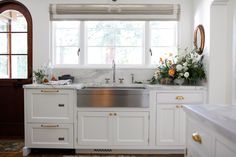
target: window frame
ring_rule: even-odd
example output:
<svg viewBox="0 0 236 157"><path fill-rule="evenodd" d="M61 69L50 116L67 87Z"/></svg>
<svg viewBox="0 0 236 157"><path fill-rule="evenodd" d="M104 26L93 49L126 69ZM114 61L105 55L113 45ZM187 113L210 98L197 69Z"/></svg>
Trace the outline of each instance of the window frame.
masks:
<svg viewBox="0 0 236 157"><path fill-rule="evenodd" d="M55 52L54 48L55 48L54 44L51 44L51 53L52 59L51 57L52 64L54 68L67 68L86 69L110 69L111 65L112 64L87 64L87 53L86 44L84 39L86 39L86 33L84 21L80 21L80 48L79 63L77 64L55 64ZM150 43L151 38L150 31L150 21L144 21L145 23L144 30L145 36L144 34L143 51L145 51L141 54L143 55L142 62L144 64L137 64L127 65L117 64L117 68L132 69L152 69L156 68L156 64L151 64L151 57L152 57L150 52L151 46L151 41ZM180 21L175 21L177 22L176 27L176 37L177 49L180 42ZM55 32L54 26L53 25L53 21L51 21L53 31L51 31L52 40L52 42L54 38L53 36Z"/></svg>
<svg viewBox="0 0 236 157"><path fill-rule="evenodd" d="M32 58L33 57L32 52L32 40L33 24L31 15L28 9L21 3L17 1L10 0L8 1L4 1L0 2L0 13L2 13L7 10L15 10L21 13L25 17L27 24L27 61L27 78L0 78L0 80L1 82L12 83L16 82L20 80L22 84L23 83L31 83L32 81L32 67L33 63ZM11 55L10 53L9 56ZM11 74L10 75L11 77Z"/></svg>

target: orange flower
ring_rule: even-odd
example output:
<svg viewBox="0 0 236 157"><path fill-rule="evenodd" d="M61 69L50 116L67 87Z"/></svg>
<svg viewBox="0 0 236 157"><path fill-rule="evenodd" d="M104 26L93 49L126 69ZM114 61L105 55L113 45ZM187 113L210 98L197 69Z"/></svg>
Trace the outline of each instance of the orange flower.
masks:
<svg viewBox="0 0 236 157"><path fill-rule="evenodd" d="M173 77L175 73L175 70L173 69L169 69L168 73L169 75L169 76Z"/></svg>

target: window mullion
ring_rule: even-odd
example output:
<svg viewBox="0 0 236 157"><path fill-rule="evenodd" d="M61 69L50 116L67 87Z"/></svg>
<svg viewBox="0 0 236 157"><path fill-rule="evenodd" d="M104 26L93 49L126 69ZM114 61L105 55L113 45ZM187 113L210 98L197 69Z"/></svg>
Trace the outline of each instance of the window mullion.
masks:
<svg viewBox="0 0 236 157"><path fill-rule="evenodd" d="M87 34L86 30L87 31L85 27L85 23L84 21L80 21L80 34L79 32L80 36L80 42L79 44L80 48L80 52L79 59L80 65L84 65L87 64L87 51L86 47L87 43L86 40L87 42Z"/></svg>
<svg viewBox="0 0 236 157"><path fill-rule="evenodd" d="M150 65L151 61L150 48L151 48L150 39L150 25L149 21L145 21L145 44L144 48L145 52L144 54L145 54L144 58L145 62L143 63L147 66Z"/></svg>

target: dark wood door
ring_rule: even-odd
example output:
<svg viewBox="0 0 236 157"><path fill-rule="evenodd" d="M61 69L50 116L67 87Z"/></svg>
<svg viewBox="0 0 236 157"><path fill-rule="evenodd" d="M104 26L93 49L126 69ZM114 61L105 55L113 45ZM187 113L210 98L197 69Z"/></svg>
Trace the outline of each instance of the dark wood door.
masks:
<svg viewBox="0 0 236 157"><path fill-rule="evenodd" d="M26 84L32 83L32 19L30 14L27 8L22 4L16 1L9 0L5 0L0 2L0 137L24 137L24 96L23 85Z"/></svg>

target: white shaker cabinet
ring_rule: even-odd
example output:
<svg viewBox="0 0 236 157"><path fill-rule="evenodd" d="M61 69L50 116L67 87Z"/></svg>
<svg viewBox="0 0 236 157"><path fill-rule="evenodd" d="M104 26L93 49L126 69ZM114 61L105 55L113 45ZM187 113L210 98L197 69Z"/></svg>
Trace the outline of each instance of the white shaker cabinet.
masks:
<svg viewBox="0 0 236 157"><path fill-rule="evenodd" d="M176 90L162 90L157 92L156 97L156 145L164 149L184 149L185 147L185 125L186 121L185 118L185 114L183 110L183 105L186 104L204 104L206 101L206 95L205 90L193 90L180 89Z"/></svg>
<svg viewBox="0 0 236 157"><path fill-rule="evenodd" d="M148 122L149 112L120 112L122 111L114 112L109 112L78 112L78 145L98 146L99 145L111 146L138 145L148 145Z"/></svg>
<svg viewBox="0 0 236 157"><path fill-rule="evenodd" d="M73 110L76 103L76 90L72 89L66 89L44 88L37 88L33 89L29 88L24 88L25 100L25 147L28 148L74 148L73 140L74 138L73 134L74 122Z"/></svg>

